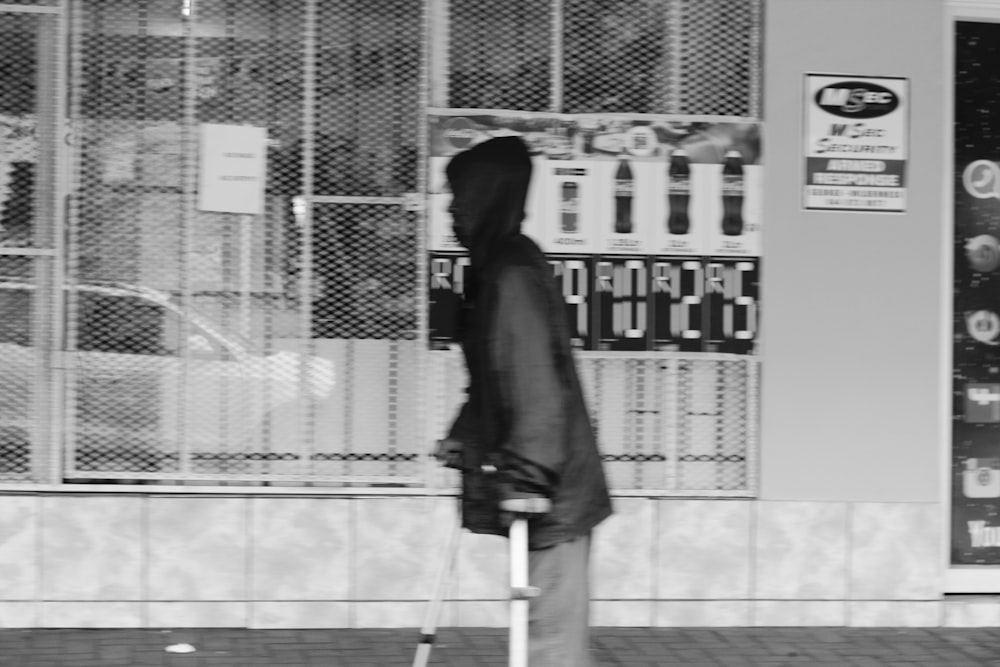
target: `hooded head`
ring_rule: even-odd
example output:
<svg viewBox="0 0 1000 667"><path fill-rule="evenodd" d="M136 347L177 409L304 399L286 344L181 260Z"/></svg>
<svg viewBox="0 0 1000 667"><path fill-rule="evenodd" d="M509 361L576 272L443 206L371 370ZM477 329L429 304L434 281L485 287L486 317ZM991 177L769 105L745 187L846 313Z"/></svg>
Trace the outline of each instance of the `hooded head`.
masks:
<svg viewBox="0 0 1000 667"><path fill-rule="evenodd" d="M492 139L477 145L455 156L446 166L446 174L454 197L449 210L453 218L453 228L460 243L470 251L473 264L481 264L488 258L491 248L500 240L520 234L521 223L525 216L524 210L532 169L529 152L523 141L517 136L506 136Z"/></svg>

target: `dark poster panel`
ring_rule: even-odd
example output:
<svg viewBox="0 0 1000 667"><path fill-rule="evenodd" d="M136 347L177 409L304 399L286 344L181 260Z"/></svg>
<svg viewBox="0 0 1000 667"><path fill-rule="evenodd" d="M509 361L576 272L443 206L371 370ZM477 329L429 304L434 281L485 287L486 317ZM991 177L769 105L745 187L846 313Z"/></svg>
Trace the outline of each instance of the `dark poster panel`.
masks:
<svg viewBox="0 0 1000 667"><path fill-rule="evenodd" d="M708 327L708 311L706 299L705 265L701 257L676 257L660 256L650 260L652 343L653 349L665 351L700 352L704 350Z"/></svg>
<svg viewBox="0 0 1000 667"><path fill-rule="evenodd" d="M594 290L594 300L597 311L599 338L598 350L645 351L649 349L650 324L649 315L649 266L646 257L609 256L597 258L595 263Z"/></svg>
<svg viewBox="0 0 1000 667"><path fill-rule="evenodd" d="M956 564L1000 564L1000 273L1000 165L1000 23L957 22L955 40L954 230L952 416L952 562Z"/></svg>
<svg viewBox="0 0 1000 667"><path fill-rule="evenodd" d="M464 294L468 286L470 261L466 254L452 252L431 252L429 258L429 310L428 321L430 348L435 349L446 349L456 341ZM552 276L562 294L565 305L567 321L573 346L579 349L593 349L595 311L593 306L594 258L588 255L549 255L547 259L552 268Z"/></svg>
<svg viewBox="0 0 1000 667"><path fill-rule="evenodd" d="M759 261L756 257L742 258L712 258L705 263L705 287L708 315L708 332L706 350L714 352L744 354L753 354L756 349L759 318Z"/></svg>
<svg viewBox="0 0 1000 667"><path fill-rule="evenodd" d="M553 276L563 295L572 344L576 349L587 350L593 349L595 313L594 300L592 292L594 281L594 258L589 255L549 255L547 258L553 270Z"/></svg>
<svg viewBox="0 0 1000 667"><path fill-rule="evenodd" d="M428 312L429 343L432 349L447 349L451 343L456 342L456 338L463 297L465 291L469 258L464 254L439 252L429 255Z"/></svg>

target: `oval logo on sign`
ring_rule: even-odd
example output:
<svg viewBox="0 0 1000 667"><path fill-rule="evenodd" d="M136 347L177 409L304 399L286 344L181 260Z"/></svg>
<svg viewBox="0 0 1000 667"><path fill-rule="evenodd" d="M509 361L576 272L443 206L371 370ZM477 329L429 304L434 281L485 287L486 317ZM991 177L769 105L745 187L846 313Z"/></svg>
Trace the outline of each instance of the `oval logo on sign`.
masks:
<svg viewBox="0 0 1000 667"><path fill-rule="evenodd" d="M828 112L841 117L863 119L880 117L894 111L899 105L899 97L887 88L872 83L856 81L843 81L823 87L815 94L815 101L818 106Z"/></svg>

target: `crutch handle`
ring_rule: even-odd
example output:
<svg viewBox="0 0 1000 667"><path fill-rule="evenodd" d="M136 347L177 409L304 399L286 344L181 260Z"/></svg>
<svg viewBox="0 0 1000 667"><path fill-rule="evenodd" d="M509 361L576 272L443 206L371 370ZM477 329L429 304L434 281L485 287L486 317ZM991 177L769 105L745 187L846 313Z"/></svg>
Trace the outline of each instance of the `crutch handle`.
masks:
<svg viewBox="0 0 1000 667"><path fill-rule="evenodd" d="M500 502L500 510L517 515L537 515L549 513L551 510L551 501L546 496L523 496L525 497L509 498L505 499Z"/></svg>

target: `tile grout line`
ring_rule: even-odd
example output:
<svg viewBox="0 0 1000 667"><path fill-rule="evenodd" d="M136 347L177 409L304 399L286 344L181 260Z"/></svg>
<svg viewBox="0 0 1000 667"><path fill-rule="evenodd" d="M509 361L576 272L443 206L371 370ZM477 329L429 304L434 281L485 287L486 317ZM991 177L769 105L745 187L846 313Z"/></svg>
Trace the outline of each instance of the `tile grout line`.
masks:
<svg viewBox="0 0 1000 667"><path fill-rule="evenodd" d="M845 515L845 559L844 572L845 580L844 584L845 598L845 614L844 621L846 627L851 627L853 619L853 607L851 603L853 596L853 588L852 584L853 574L853 560L854 544L853 527L855 504L847 501Z"/></svg>
<svg viewBox="0 0 1000 667"><path fill-rule="evenodd" d="M357 554L357 515L356 517L358 498L348 499L348 552L347 556L348 564L348 584L347 597L350 602L347 608L347 624L349 628L355 628L357 621L357 586L358 574L356 570Z"/></svg>
<svg viewBox="0 0 1000 667"><path fill-rule="evenodd" d="M660 548L661 504L660 500L650 500L653 504L652 519L653 524L652 529L649 533L652 537L650 547L650 552L652 575L652 598L648 612L648 619L651 627L656 627L658 620L658 600L660 596L660 571L659 566Z"/></svg>
<svg viewBox="0 0 1000 667"><path fill-rule="evenodd" d="M758 541L760 501L756 499L750 502L749 517L749 523L748 558L749 568L748 579L749 595L748 623L750 627L756 627L757 615L757 568L758 560L757 547Z"/></svg>
<svg viewBox="0 0 1000 667"><path fill-rule="evenodd" d="M42 496L35 496L36 526L36 532L34 541L36 569L35 590L32 613L34 626L38 628L42 626L42 601L44 586L44 574L45 570L44 553L44 509Z"/></svg>
<svg viewBox="0 0 1000 667"><path fill-rule="evenodd" d="M143 627L151 627L150 578L151 574L150 561L150 496L142 496L140 508L140 538L141 542L140 567L140 594L141 600L140 617Z"/></svg>
<svg viewBox="0 0 1000 667"><path fill-rule="evenodd" d="M244 613L244 622L247 628L253 628L256 620L255 608L256 592L256 581L254 575L254 567L255 563L254 554L256 543L254 526L256 498L247 496L244 514L244 529L245 537L244 544L246 551L244 561L246 570L245 577L245 587L244 596L245 600Z"/></svg>

